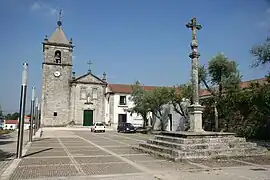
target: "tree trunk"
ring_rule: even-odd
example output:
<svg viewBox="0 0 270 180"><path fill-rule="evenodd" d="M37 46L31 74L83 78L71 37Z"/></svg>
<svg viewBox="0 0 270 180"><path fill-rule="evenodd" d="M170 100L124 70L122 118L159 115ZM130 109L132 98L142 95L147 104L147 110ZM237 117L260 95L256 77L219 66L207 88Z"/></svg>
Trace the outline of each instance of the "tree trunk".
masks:
<svg viewBox="0 0 270 180"><path fill-rule="evenodd" d="M217 105L216 107L217 102L215 100L214 105L214 110L215 124L215 131L219 131L219 123L218 114Z"/></svg>

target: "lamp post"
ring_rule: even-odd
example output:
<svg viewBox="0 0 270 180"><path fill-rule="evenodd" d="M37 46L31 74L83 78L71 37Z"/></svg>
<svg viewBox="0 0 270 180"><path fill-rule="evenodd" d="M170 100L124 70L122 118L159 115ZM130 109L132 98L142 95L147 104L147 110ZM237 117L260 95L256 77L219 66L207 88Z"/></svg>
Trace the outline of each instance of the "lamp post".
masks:
<svg viewBox="0 0 270 180"><path fill-rule="evenodd" d="M32 87L32 96L31 101L30 116L30 120L29 135L29 142L32 142L33 133L33 129L34 113L35 97L35 87Z"/></svg>
<svg viewBox="0 0 270 180"><path fill-rule="evenodd" d="M38 108L37 106L38 111L37 115L38 113L37 118L37 131L40 127L40 103L38 103Z"/></svg>
<svg viewBox="0 0 270 180"><path fill-rule="evenodd" d="M36 133L38 129L37 125L38 127L38 120L39 122L38 117L38 97L36 97L35 104L35 108L33 109L35 109L34 113L35 119L35 133Z"/></svg>
<svg viewBox="0 0 270 180"><path fill-rule="evenodd" d="M27 63L23 63L22 80L21 89L20 104L20 108L19 125L18 133L17 148L17 155L16 155L18 159L22 157L23 139L24 129L24 125L25 107L26 96L27 86L27 73L28 65Z"/></svg>

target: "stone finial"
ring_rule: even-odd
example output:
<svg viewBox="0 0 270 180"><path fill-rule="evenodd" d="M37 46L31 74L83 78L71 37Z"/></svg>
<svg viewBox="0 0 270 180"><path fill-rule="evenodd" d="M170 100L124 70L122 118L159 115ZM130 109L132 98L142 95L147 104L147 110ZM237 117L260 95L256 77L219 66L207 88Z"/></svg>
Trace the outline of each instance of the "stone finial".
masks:
<svg viewBox="0 0 270 180"><path fill-rule="evenodd" d="M48 36L46 34L44 40L46 43L48 40Z"/></svg>
<svg viewBox="0 0 270 180"><path fill-rule="evenodd" d="M72 72L72 79L75 79L75 72Z"/></svg>
<svg viewBox="0 0 270 180"><path fill-rule="evenodd" d="M106 73L104 71L102 79L104 81L106 81Z"/></svg>
<svg viewBox="0 0 270 180"><path fill-rule="evenodd" d="M70 38L69 43L72 44L73 42L72 38Z"/></svg>

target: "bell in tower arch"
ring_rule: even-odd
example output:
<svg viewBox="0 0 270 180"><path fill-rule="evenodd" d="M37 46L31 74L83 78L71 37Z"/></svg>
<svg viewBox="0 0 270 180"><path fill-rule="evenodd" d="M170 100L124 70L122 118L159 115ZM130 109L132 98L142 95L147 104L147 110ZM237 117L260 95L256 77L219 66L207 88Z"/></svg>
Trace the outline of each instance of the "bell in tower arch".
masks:
<svg viewBox="0 0 270 180"><path fill-rule="evenodd" d="M61 62L61 52L59 50L55 52L55 56L54 57L55 63L60 64Z"/></svg>

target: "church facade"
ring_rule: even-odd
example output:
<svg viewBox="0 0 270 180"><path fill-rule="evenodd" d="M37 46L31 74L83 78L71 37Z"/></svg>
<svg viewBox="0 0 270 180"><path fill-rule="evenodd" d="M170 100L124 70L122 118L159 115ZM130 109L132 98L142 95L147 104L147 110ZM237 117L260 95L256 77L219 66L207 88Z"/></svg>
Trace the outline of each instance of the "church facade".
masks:
<svg viewBox="0 0 270 180"><path fill-rule="evenodd" d="M41 110L41 125L44 127L61 127L69 125L73 125L92 126L94 122L104 122L116 129L117 125L122 122L129 122L137 126L142 126L143 121L141 116L134 114L130 114L127 110L133 106L133 102L129 100L130 95L132 91L131 85L115 84L109 84L106 80L106 75L104 72L103 77L98 77L90 71L83 75L77 77L75 73L72 70L72 55L74 46L71 39L67 39L62 27L62 23L59 19L57 23L57 28L50 38L44 38L43 45L44 61L42 64L42 87ZM177 126L175 123L179 124L179 120L180 116L172 111L170 115L170 122L168 128L170 130L176 130ZM154 86L145 86L144 88L148 90L155 88ZM174 118L178 121L173 122Z"/></svg>

